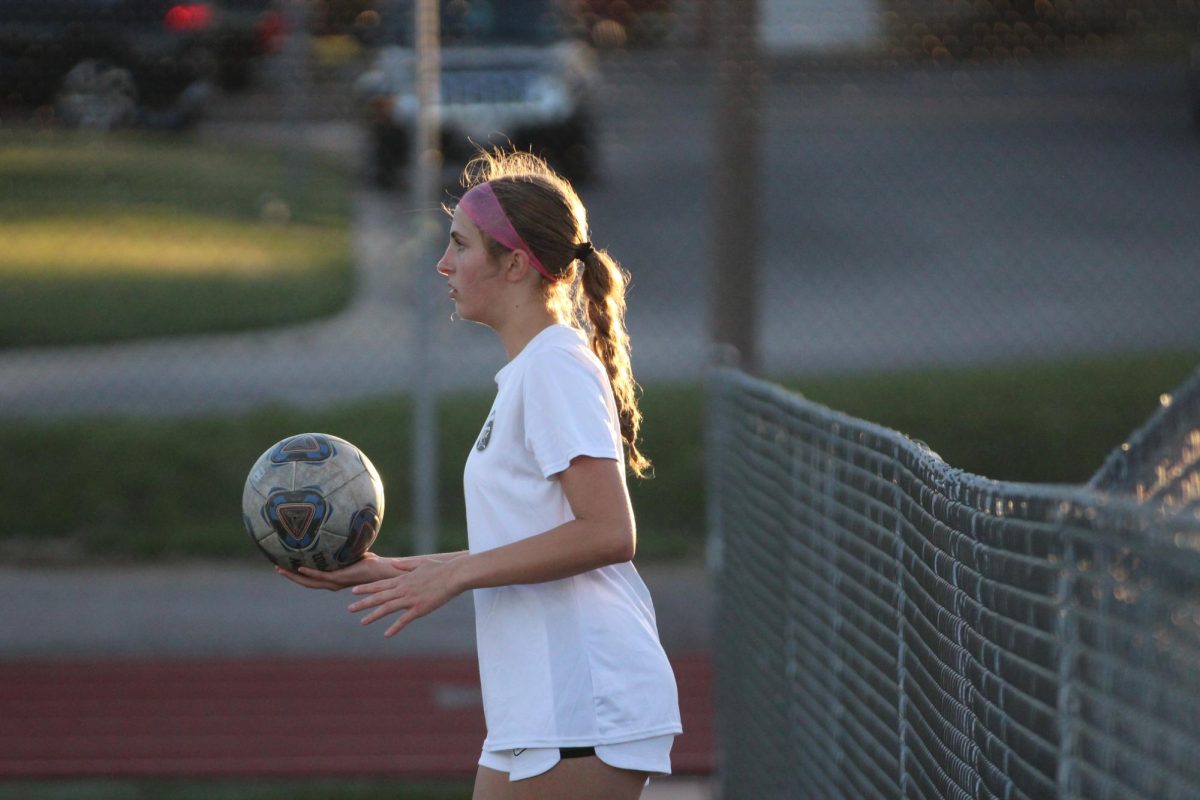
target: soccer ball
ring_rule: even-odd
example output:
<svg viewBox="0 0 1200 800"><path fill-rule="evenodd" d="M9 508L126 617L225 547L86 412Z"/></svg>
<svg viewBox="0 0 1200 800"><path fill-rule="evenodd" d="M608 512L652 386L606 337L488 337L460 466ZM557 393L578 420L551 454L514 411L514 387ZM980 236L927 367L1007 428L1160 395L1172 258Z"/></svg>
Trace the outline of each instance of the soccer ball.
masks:
<svg viewBox="0 0 1200 800"><path fill-rule="evenodd" d="M243 516L246 530L259 549L275 564L295 572L301 565L327 571L344 567L360 559L376 538L384 514L384 494L381 479L368 458L350 442L328 434L306 433L285 438L264 452L251 468L243 491Z"/></svg>

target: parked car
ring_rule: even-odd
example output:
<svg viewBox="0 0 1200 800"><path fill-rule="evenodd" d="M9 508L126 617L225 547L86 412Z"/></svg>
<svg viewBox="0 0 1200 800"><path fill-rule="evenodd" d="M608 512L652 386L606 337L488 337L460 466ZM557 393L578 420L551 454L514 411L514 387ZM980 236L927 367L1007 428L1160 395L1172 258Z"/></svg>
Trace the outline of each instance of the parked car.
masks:
<svg viewBox="0 0 1200 800"><path fill-rule="evenodd" d="M205 0L0 0L0 103L7 107L45 107L69 125L104 127L135 122L177 127L194 119L204 104L215 63L207 38L215 22L214 8Z"/></svg>
<svg viewBox="0 0 1200 800"><path fill-rule="evenodd" d="M599 76L592 48L575 35L556 0L476 0L470 4L455 0L443 0L441 7L441 73L440 112L443 151L448 159L469 155L476 146L511 145L541 154L573 181L585 181L594 171L596 155L595 119L591 110ZM415 82L415 55L413 47L413 10L411 0L398 0L387 7L390 15L379 17L377 38L382 40L371 67L356 83L370 133L370 170L376 185L395 186L409 159L418 106Z"/></svg>

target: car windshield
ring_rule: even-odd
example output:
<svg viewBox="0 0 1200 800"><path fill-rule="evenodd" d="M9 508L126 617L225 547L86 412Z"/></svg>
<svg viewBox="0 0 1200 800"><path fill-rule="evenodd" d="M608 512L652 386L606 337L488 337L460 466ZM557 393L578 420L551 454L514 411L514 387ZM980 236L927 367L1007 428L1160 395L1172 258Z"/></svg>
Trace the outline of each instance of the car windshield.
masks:
<svg viewBox="0 0 1200 800"><path fill-rule="evenodd" d="M565 36L563 20L555 0L441 0L441 41L444 46L532 45L549 44ZM390 42L412 47L414 22L414 0L403 0L392 4L383 23L385 30L384 38Z"/></svg>

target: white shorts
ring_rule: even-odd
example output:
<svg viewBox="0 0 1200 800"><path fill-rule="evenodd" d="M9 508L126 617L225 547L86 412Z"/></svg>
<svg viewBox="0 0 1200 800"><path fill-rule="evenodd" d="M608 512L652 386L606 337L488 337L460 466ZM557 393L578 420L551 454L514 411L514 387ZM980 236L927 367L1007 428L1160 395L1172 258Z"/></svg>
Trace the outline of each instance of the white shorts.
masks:
<svg viewBox="0 0 1200 800"><path fill-rule="evenodd" d="M594 748L597 757L607 765L617 768L663 775L671 774L670 753L674 740L674 734L609 745L598 745ZM494 770L508 773L511 782L534 777L550 770L561 761L560 748L523 748L514 750L482 751L478 764Z"/></svg>

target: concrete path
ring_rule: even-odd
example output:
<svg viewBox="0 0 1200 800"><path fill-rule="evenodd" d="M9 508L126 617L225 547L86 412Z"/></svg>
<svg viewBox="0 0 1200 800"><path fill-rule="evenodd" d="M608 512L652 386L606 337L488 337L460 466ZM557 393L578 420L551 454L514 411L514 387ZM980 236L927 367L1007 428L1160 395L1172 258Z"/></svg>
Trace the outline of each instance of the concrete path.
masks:
<svg viewBox="0 0 1200 800"><path fill-rule="evenodd" d="M380 626L361 627L345 608L352 601L349 594L304 590L273 574L265 560L262 565L210 562L118 566L0 567L0 653L5 660L146 658L150 657L377 656L382 657L474 654L474 617L471 597L463 595L391 640L384 639ZM668 651L691 652L707 650L711 644L713 592L702 564L653 564L638 567L655 600L661 639Z"/></svg>

